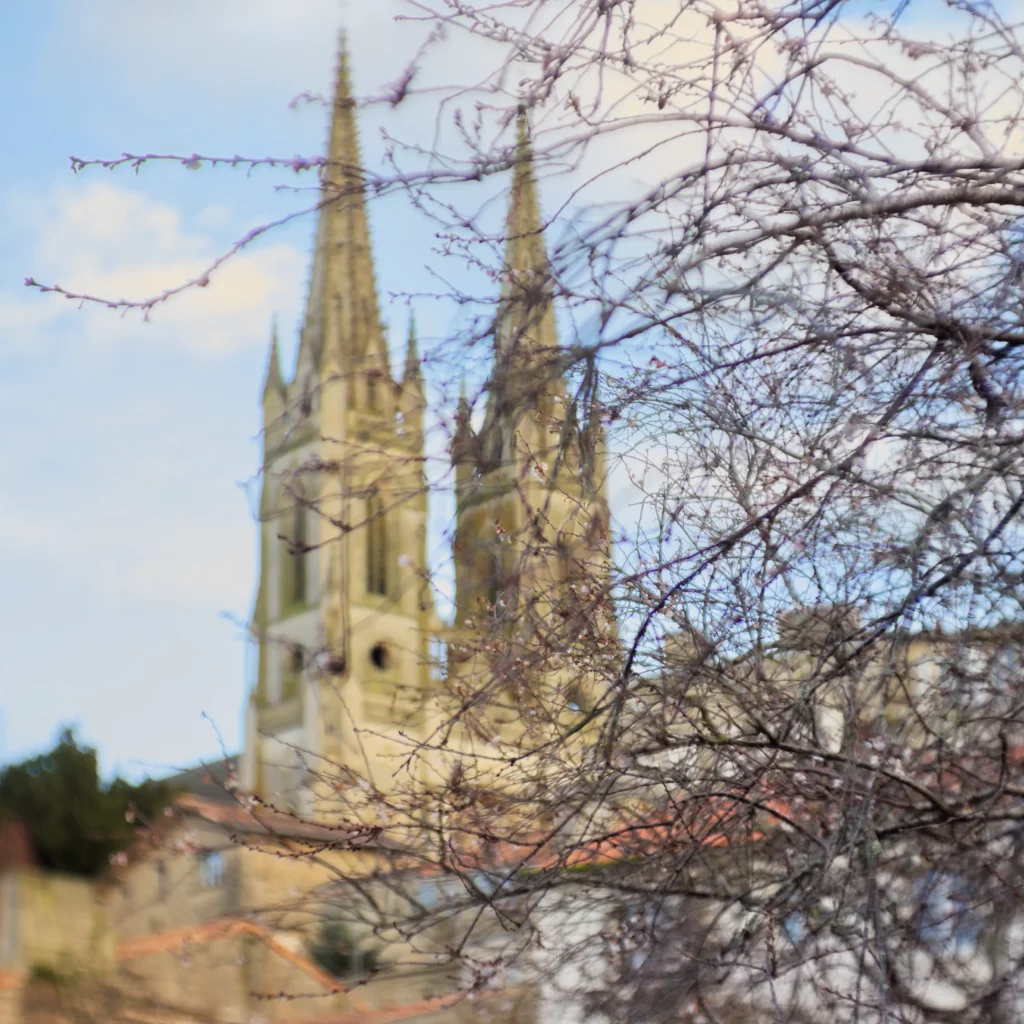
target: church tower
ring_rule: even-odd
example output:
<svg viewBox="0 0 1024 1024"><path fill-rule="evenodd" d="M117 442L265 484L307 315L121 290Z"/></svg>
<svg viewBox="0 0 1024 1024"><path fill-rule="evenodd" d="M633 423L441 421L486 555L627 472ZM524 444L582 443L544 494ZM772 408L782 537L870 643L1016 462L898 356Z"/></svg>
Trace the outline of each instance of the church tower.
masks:
<svg viewBox="0 0 1024 1024"><path fill-rule="evenodd" d="M251 628L258 643L258 673L249 701L240 786L275 806L303 813L349 812L364 793L401 787L403 768L443 780L455 759L482 755L479 771L531 715L578 715L586 700L585 677L574 649L619 651L607 597L608 511L604 488L604 439L595 408L596 375L575 382L572 402L556 331L550 273L525 115L519 117L502 281L494 327L494 351L483 422L474 430L468 401L462 399L452 445L457 511L455 533L456 615L454 629L445 630L435 616L426 562L427 498L423 430L426 394L411 320L402 376L393 375L378 302L349 68L341 46L309 292L294 373L283 374L275 326L264 383L260 575ZM431 682L430 640L443 632L449 641L447 694L467 702L444 750L429 759L407 756L451 710Z"/></svg>
<svg viewBox="0 0 1024 1024"><path fill-rule="evenodd" d="M456 612L449 650L449 670L468 679L467 690L490 688L493 702L504 709L506 721L522 722L524 714L560 718L563 710L574 715L587 703L587 665L593 666L595 657L617 657L619 649L606 588L609 567L608 508L605 494L604 435L596 409L596 370L574 382L576 395L570 393L565 356L557 340L551 270L546 250L527 119L520 113L502 271L502 287L494 323L493 369L486 387L486 406L479 430L473 430L468 402L461 400L452 447L457 511L455 534Z"/></svg>
<svg viewBox="0 0 1024 1024"><path fill-rule="evenodd" d="M378 303L348 61L341 45L309 292L294 373L287 380L280 367L277 332L273 333L263 392L263 470L259 583L251 627L258 644L258 670L248 709L241 786L275 805L310 814L316 805L316 792L380 785L400 768L402 753L423 726L422 700L429 686L429 636L438 629L425 567L427 502L423 457L424 389L412 323L402 378L393 375Z"/></svg>

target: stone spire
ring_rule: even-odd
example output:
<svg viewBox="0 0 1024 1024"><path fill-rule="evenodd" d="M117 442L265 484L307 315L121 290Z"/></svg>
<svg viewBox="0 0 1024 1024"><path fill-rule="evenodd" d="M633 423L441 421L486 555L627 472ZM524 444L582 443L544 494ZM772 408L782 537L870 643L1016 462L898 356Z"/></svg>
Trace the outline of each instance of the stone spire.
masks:
<svg viewBox="0 0 1024 1024"><path fill-rule="evenodd" d="M404 425L419 431L421 436L423 419L426 405L424 382L418 350L415 321L415 316L410 316L404 371L399 391L400 397L399 408L404 418Z"/></svg>
<svg viewBox="0 0 1024 1024"><path fill-rule="evenodd" d="M265 400L271 394L282 396L285 391L285 384L281 373L277 322L275 317L272 324L271 341L267 367L264 379L263 395Z"/></svg>
<svg viewBox="0 0 1024 1024"><path fill-rule="evenodd" d="M493 331L494 352L482 424L474 431L464 391L460 398L450 449L455 472L456 521L454 545L456 629L471 633L490 630L498 620L527 646L539 623L550 621L553 611L579 607L571 581L608 561L601 546L607 523L602 480L596 472L581 480L579 431L574 402L566 401L565 365L556 332L552 270L545 246L529 128L525 114L520 112L513 159L501 287ZM480 671L480 661L469 653L467 674ZM600 456L587 449L588 473ZM473 640L462 648L473 651Z"/></svg>
<svg viewBox="0 0 1024 1024"><path fill-rule="evenodd" d="M403 379L403 388L407 390L411 385L422 389L422 375L418 350L415 319L415 313L410 313L407 346Z"/></svg>
<svg viewBox="0 0 1024 1024"><path fill-rule="evenodd" d="M477 439L483 473L507 463L507 472L518 472L515 466L508 462L520 419L531 409L550 414L553 395L564 390L553 303L550 266L543 238L543 225L537 193L530 133L526 113L520 110L517 122L517 138L505 233L506 238L501 288L494 331L494 362L488 387L487 411Z"/></svg>
<svg viewBox="0 0 1024 1024"><path fill-rule="evenodd" d="M466 392L466 385L464 377L460 385L460 392L455 419L450 451L453 464L461 464L471 453L473 435L471 423L471 412Z"/></svg>
<svg viewBox="0 0 1024 1024"><path fill-rule="evenodd" d="M312 366L320 366L327 355L345 370L371 352L381 357L385 348L380 320L372 258L363 169L361 163L346 41L343 33L340 43L327 160L321 176L323 192L318 222L313 265L299 362L302 366L304 349Z"/></svg>
<svg viewBox="0 0 1024 1024"><path fill-rule="evenodd" d="M497 355L507 354L519 362L539 348L557 348L551 291L550 268L543 236L543 225L537 193L529 126L525 112L520 110L517 120L517 139L509 206L506 223L506 238L503 271L503 283L496 336Z"/></svg>

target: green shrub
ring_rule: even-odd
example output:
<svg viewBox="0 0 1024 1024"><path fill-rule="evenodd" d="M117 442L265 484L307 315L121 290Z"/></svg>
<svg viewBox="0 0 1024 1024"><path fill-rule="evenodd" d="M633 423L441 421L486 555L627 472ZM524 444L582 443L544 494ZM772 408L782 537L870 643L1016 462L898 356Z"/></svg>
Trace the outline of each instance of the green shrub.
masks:
<svg viewBox="0 0 1024 1024"><path fill-rule="evenodd" d="M95 749L79 745L71 729L65 729L57 745L50 751L0 771L0 818L16 818L27 828L35 855L43 868L89 877L101 873L115 855L131 845L138 827L158 817L174 795L167 783L147 779L135 785L118 778L104 785L99 776Z"/></svg>

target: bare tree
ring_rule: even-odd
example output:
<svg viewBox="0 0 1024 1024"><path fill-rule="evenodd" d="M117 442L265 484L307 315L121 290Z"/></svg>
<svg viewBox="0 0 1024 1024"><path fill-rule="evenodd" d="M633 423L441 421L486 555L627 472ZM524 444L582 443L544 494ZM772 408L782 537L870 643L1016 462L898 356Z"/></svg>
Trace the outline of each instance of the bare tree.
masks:
<svg viewBox="0 0 1024 1024"><path fill-rule="evenodd" d="M444 254L486 268L500 293L456 296L474 314L431 354L440 367L495 346L482 423L467 398L453 419L453 452L466 495L513 466L532 465L542 498L515 481L509 521L489 521L494 587L456 610L446 674L429 698L431 728L408 740L405 780L390 793L364 790L343 813L373 812L394 853L372 889L341 878L331 903L382 936L432 936L432 956L465 963L476 986L509 965L540 972L582 1011L612 1020L1013 1021L1022 1009L1022 707L1024 439L1021 393L1024 173L1024 27L1007 2L879 3L869 9L845 0L628 0L415 2L409 12L433 32L426 48L464 35L503 56L486 81L459 83L440 104L435 148L392 146L393 173L360 181L359 190L399 190L440 223ZM515 225L496 232L458 187L529 163L554 215L545 226L550 249L527 280L509 264ZM552 307L558 310L559 343L536 344ZM394 104L417 99L411 64ZM410 878L434 878L434 896L415 895ZM546 445L523 450L541 424Z"/></svg>

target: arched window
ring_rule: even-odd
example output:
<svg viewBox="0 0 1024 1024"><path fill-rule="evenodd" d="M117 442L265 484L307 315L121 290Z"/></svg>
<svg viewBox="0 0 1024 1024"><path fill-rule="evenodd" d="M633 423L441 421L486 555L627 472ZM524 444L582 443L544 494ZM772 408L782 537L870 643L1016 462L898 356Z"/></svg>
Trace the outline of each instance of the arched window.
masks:
<svg viewBox="0 0 1024 1024"><path fill-rule="evenodd" d="M282 699L289 700L298 694L300 690L304 671L304 657L302 648L297 646L285 653L282 662L282 672L283 676Z"/></svg>
<svg viewBox="0 0 1024 1024"><path fill-rule="evenodd" d="M372 413L379 413L381 409L382 388L386 386L387 379L380 367L375 365L373 360L367 368L367 409Z"/></svg>
<svg viewBox="0 0 1024 1024"><path fill-rule="evenodd" d="M385 514L381 501L377 495L372 495L367 503L367 522L366 526L367 546L367 591L372 594L385 595L387 591L387 528Z"/></svg>
<svg viewBox="0 0 1024 1024"><path fill-rule="evenodd" d="M291 544L292 552L292 600L297 603L305 603L307 586L307 556L308 546L306 524L306 509L301 503L297 503L294 509L294 514Z"/></svg>

